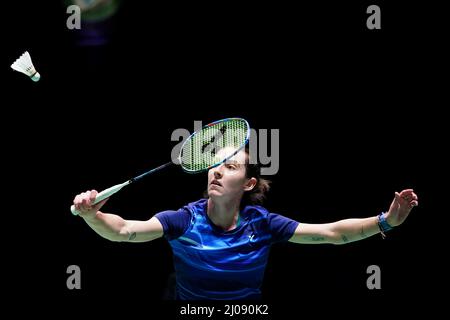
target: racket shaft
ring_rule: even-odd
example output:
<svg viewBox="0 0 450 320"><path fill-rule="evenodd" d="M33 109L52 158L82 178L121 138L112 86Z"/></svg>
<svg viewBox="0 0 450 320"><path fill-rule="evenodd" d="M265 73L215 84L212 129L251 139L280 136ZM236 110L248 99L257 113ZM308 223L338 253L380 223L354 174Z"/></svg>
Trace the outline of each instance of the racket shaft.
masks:
<svg viewBox="0 0 450 320"><path fill-rule="evenodd" d="M93 203L92 204L94 205L109 197L119 191L125 186L131 183L132 182L128 181L127 182L120 184L115 185L102 191L98 193ZM72 205L71 210L72 214L77 215L80 213L75 207L76 206Z"/></svg>
<svg viewBox="0 0 450 320"><path fill-rule="evenodd" d="M158 167L148 171L138 176L131 179L131 182L134 182L139 180L153 173L163 169L164 168L169 166L173 164L173 162L168 162Z"/></svg>

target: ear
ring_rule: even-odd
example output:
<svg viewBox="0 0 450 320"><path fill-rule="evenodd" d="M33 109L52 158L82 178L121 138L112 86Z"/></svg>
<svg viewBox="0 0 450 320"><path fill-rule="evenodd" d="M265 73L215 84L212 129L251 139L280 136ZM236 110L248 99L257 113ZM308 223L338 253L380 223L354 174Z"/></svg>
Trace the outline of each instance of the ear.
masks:
<svg viewBox="0 0 450 320"><path fill-rule="evenodd" d="M253 177L249 179L248 180L244 186L244 191L250 191L255 187L257 183L257 179Z"/></svg>

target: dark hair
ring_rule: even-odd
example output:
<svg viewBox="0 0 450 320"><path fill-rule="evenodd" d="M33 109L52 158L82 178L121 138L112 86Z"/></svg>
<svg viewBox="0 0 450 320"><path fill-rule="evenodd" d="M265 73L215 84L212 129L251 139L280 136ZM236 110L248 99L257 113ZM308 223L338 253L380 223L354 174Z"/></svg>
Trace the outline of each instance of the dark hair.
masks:
<svg viewBox="0 0 450 320"><path fill-rule="evenodd" d="M245 148L245 151L247 155L246 160L245 166L246 172L246 177L251 178L253 177L257 179L257 183L252 190L244 192L241 202L241 209L248 205L262 205L266 197L267 192L270 190L270 185L271 181L262 177L261 174L261 167L259 163L250 163L250 153L248 143ZM204 197L208 198L208 193L206 190L204 193Z"/></svg>
<svg viewBox="0 0 450 320"><path fill-rule="evenodd" d="M261 174L261 167L259 162L254 163L250 163L250 154L249 149L247 144L245 151L247 153L246 162L246 177L251 178L253 177L257 179L257 182L255 186L252 190L245 192L241 201L241 207L244 207L248 205L262 205L266 197L267 192L270 190L270 185L271 181L262 177Z"/></svg>

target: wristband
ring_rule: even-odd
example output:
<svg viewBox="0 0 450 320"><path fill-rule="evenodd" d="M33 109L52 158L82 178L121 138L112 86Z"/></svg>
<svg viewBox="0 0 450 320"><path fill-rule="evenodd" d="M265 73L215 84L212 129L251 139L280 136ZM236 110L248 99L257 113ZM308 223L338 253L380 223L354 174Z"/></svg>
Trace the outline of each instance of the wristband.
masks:
<svg viewBox="0 0 450 320"><path fill-rule="evenodd" d="M394 228L387 222L386 217L384 212L383 212L378 215L378 225L383 238L383 239L386 237L385 232L389 231Z"/></svg>

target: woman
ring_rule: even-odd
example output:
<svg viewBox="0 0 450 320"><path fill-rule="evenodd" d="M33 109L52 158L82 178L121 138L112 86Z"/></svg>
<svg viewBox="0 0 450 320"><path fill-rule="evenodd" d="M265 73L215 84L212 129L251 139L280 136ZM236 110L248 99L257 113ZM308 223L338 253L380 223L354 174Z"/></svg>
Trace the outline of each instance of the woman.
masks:
<svg viewBox="0 0 450 320"><path fill-rule="evenodd" d="M396 193L389 210L377 216L360 219L347 219L325 224L311 224L301 223L280 215L268 212L264 207L259 206L269 186L268 181L260 177L258 165L251 164L249 160L249 151L243 149L233 157L219 166L209 170L206 198L189 204L177 211L163 211L146 221L125 220L118 216L99 211L107 200L91 205L97 194L95 190L85 192L75 197L74 204L80 215L93 230L103 237L112 241L144 242L165 236L173 250L176 275L176 291L177 299L188 300L221 299L257 299L261 297L261 286L271 243L285 241L300 243L319 243L342 244L363 239L378 233L383 235L393 227L400 225L407 217L413 207L418 205L418 197L411 188Z"/></svg>

